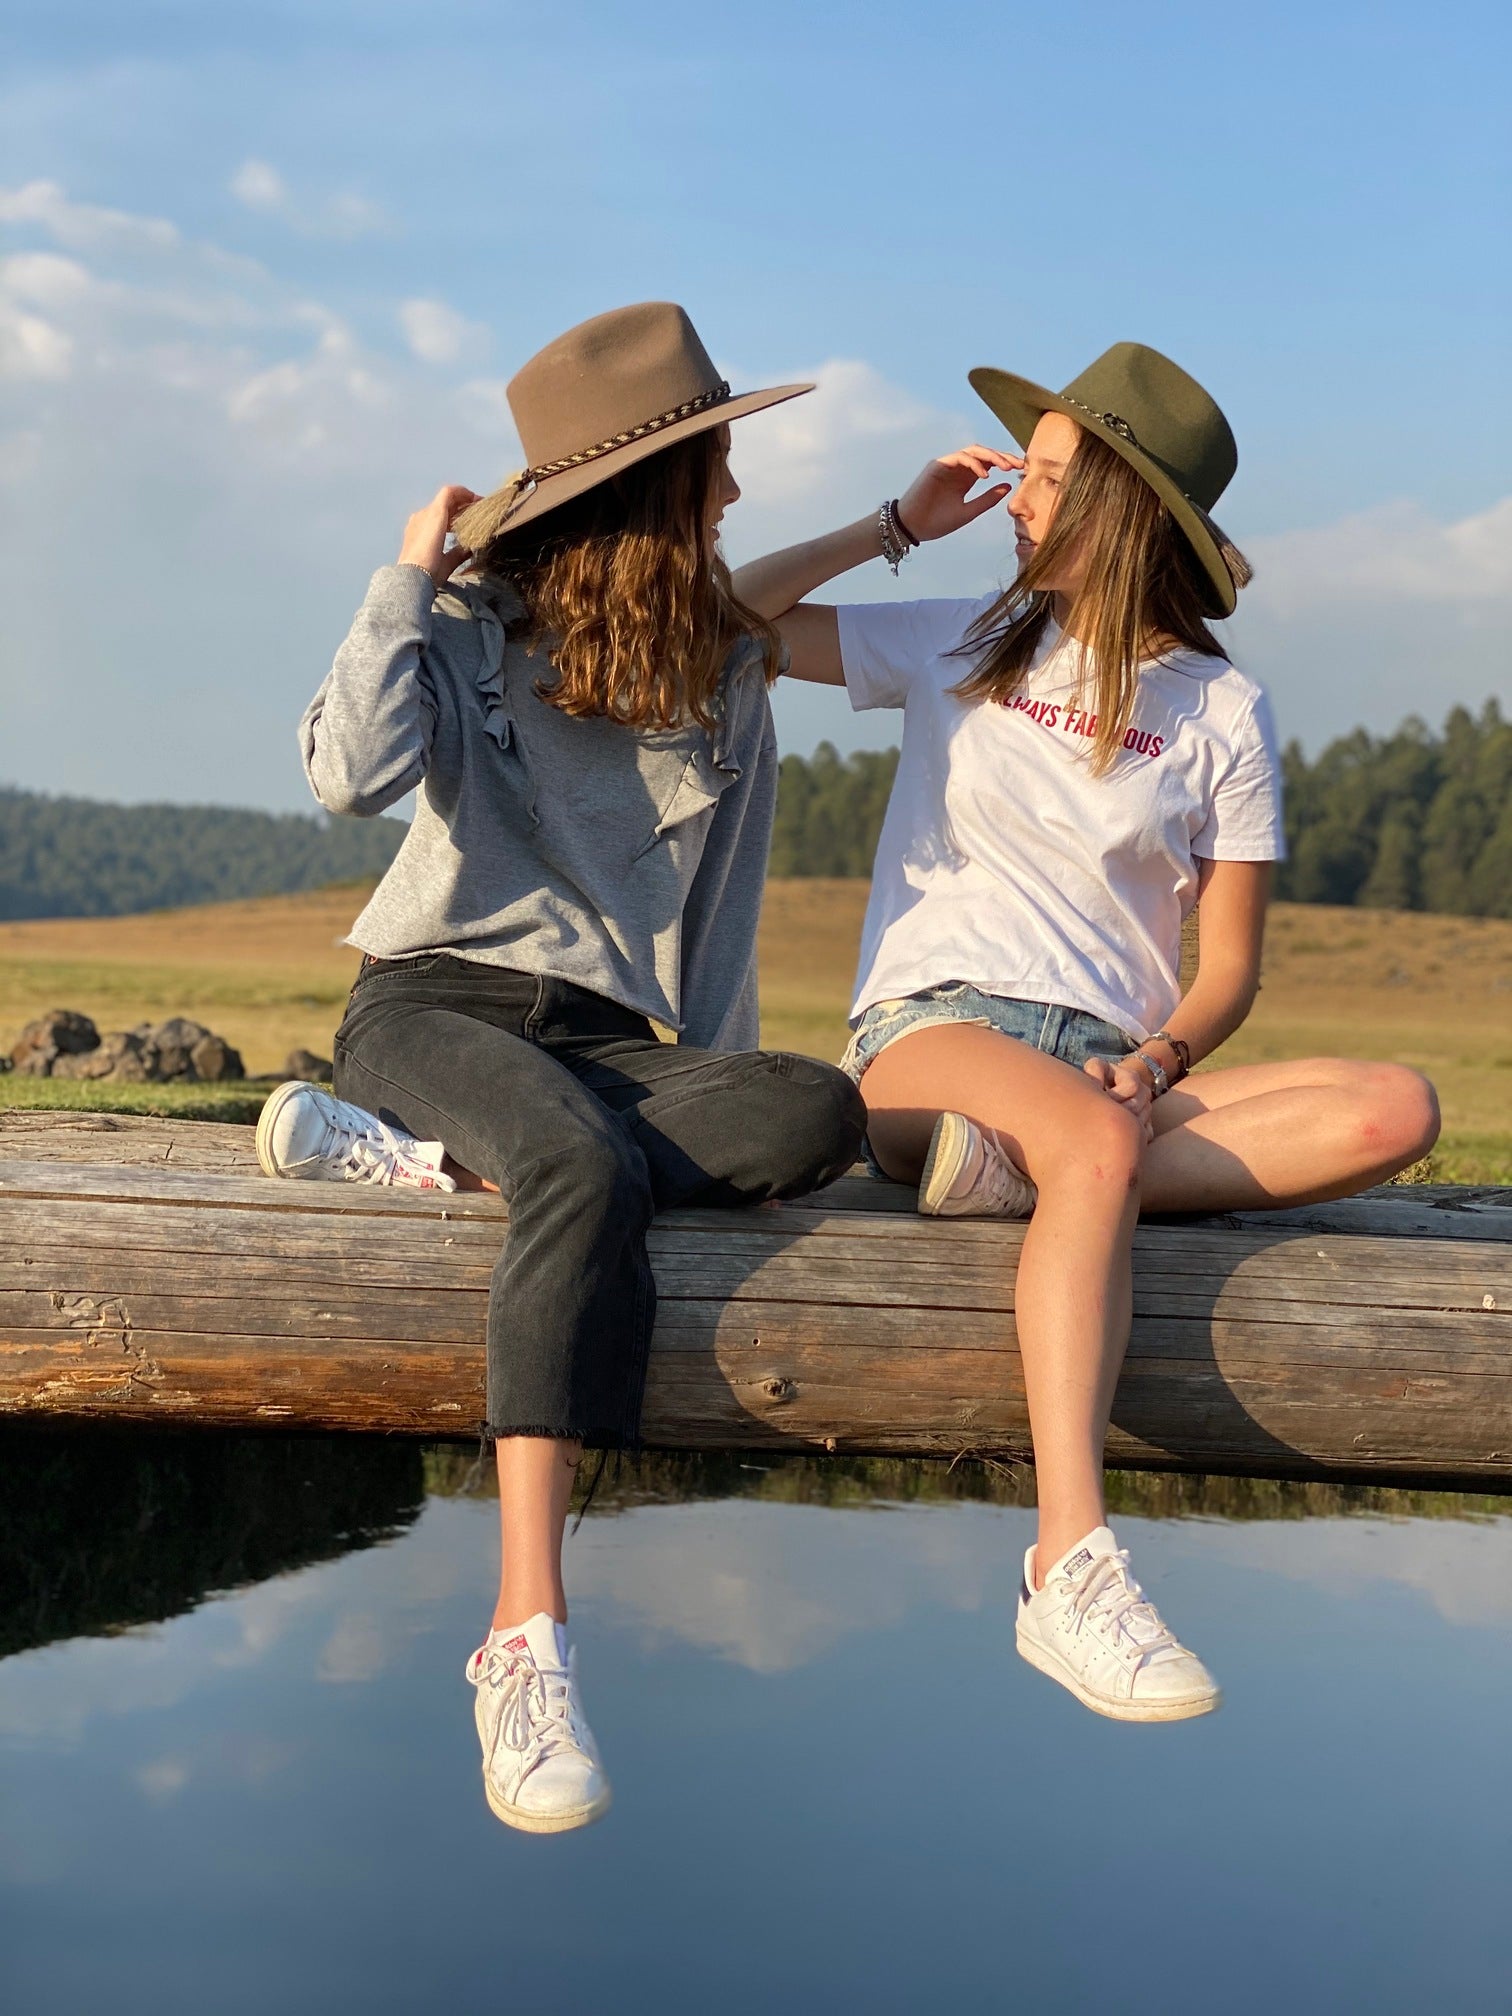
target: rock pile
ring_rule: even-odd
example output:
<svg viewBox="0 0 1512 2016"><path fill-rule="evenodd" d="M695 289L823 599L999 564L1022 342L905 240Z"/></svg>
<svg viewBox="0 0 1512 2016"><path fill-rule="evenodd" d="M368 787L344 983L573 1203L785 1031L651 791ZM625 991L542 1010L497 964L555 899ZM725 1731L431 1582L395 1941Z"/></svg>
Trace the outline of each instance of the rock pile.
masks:
<svg viewBox="0 0 1512 2016"><path fill-rule="evenodd" d="M71 1079L147 1082L240 1080L246 1076L240 1053L208 1028L186 1017L174 1017L159 1023L141 1023L131 1030L108 1033L102 1038L91 1018L68 1010L55 1010L28 1024L9 1053L9 1065L20 1074Z"/></svg>
<svg viewBox="0 0 1512 2016"><path fill-rule="evenodd" d="M331 1060L323 1058L307 1049L300 1047L290 1052L283 1067L284 1080L302 1080L315 1083L331 1083L333 1076L333 1064Z"/></svg>

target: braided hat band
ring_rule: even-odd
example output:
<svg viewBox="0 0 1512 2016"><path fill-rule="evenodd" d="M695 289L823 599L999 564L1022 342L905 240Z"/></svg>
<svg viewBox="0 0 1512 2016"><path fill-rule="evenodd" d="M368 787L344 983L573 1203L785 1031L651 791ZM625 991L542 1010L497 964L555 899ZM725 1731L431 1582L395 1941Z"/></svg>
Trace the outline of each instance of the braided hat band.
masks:
<svg viewBox="0 0 1512 2016"><path fill-rule="evenodd" d="M1093 433L1142 476L1169 509L1202 567L1215 615L1230 615L1249 569L1209 515L1236 471L1237 449L1229 423L1211 395L1179 365L1145 344L1117 342L1059 392L1017 374L982 366L969 373L969 382L1021 445L1027 447L1037 422L1047 413L1062 413Z"/></svg>
<svg viewBox="0 0 1512 2016"><path fill-rule="evenodd" d="M533 483L544 477L558 474L597 459L617 448L646 437L729 398L731 386L722 379L714 388L628 430L618 433L575 454L523 470L518 479L522 484Z"/></svg>
<svg viewBox="0 0 1512 2016"><path fill-rule="evenodd" d="M478 552L505 530L512 515L542 480L583 466L730 399L729 381L721 380L709 390L662 413L567 456L522 469L509 476L498 490L460 515L452 528L459 542L473 552Z"/></svg>
<svg viewBox="0 0 1512 2016"><path fill-rule="evenodd" d="M805 383L735 393L714 364L685 310L674 303L648 302L608 311L570 329L527 360L506 386L506 396L527 465L457 516L451 528L459 543L478 556L504 531L510 533L694 434L717 428L814 389Z"/></svg>

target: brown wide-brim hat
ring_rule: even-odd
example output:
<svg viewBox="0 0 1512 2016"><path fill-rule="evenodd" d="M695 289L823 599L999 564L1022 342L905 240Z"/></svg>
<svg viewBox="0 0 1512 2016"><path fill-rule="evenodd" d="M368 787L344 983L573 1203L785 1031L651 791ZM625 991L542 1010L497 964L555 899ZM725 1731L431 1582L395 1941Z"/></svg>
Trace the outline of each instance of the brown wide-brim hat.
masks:
<svg viewBox="0 0 1512 2016"><path fill-rule="evenodd" d="M719 376L687 313L676 304L655 302L609 311L572 328L532 357L507 385L507 398L528 464L492 493L460 514L452 528L459 543L476 554L504 532L511 532L679 441L815 389L811 383L793 384L738 394Z"/></svg>
<svg viewBox="0 0 1512 2016"><path fill-rule="evenodd" d="M1212 589L1215 615L1230 616L1237 602L1237 587L1222 552L1229 542L1209 514L1236 471L1238 450L1226 417L1206 390L1164 354L1141 344L1123 342L1111 347L1061 392L1053 392L1021 376L990 367L972 369L968 381L1022 447L1027 447L1039 417L1050 411L1061 413L1096 435L1140 473L1170 509L1202 565Z"/></svg>

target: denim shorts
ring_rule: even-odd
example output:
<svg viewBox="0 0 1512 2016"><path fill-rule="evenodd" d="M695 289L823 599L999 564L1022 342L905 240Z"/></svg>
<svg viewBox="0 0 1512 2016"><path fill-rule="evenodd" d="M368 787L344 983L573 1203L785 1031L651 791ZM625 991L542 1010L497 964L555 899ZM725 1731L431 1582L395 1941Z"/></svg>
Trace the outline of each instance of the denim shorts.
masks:
<svg viewBox="0 0 1512 2016"><path fill-rule="evenodd" d="M1090 1013L1055 1004L990 995L966 983L947 983L906 997L877 1002L864 1011L841 1060L841 1069L859 1083L865 1070L881 1051L899 1038L925 1028L960 1023L991 1027L1079 1069L1093 1056L1124 1056L1137 1046L1125 1032ZM868 1144L863 1144L863 1155L875 1175L881 1173Z"/></svg>

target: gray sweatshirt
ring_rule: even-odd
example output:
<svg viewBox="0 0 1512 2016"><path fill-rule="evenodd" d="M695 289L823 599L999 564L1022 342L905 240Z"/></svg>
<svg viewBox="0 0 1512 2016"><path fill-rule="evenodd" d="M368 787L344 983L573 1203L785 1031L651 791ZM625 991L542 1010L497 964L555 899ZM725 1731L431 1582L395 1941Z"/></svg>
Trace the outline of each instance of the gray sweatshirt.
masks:
<svg viewBox="0 0 1512 2016"><path fill-rule="evenodd" d="M700 1048L751 1049L759 1043L755 940L776 798L776 743L759 645L750 638L735 647L721 677L715 738L698 726L638 731L602 718L571 718L536 695L535 681L553 677L549 662L505 633L521 606L506 587L455 584L438 591L424 569L399 565L381 568L299 730L306 773L319 803L336 814L377 815L418 786L417 808L406 841L346 941L383 959L438 952L569 981L667 1024Z"/></svg>

